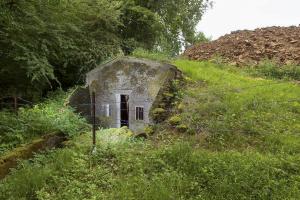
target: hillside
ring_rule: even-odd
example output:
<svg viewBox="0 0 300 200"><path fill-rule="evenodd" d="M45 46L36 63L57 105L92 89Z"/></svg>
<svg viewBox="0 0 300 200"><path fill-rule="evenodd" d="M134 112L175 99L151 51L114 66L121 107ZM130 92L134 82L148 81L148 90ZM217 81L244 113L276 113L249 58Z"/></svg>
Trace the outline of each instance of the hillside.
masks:
<svg viewBox="0 0 300 200"><path fill-rule="evenodd" d="M0 199L40 199L44 200L67 199L116 199L157 200L230 199L234 200L247 199L297 199L300 195L300 131L300 88L297 84L284 80L272 80L259 77L254 77L244 71L234 71L226 65L219 65L208 62L199 62L183 60L176 60L172 62L184 72L186 85L178 93L181 98L169 119L153 128L157 131L146 141L133 139L130 132L126 128L118 129L99 130L97 134L97 154L90 155L91 132L73 138L64 149L53 150L45 154L38 154L34 159L24 162L0 183Z"/></svg>
<svg viewBox="0 0 300 200"><path fill-rule="evenodd" d="M210 60L216 56L220 56L232 64L256 64L265 59L274 60L280 64L300 64L300 26L297 27L293 26L291 27L272 27L257 29L253 31L246 30L236 31L221 37L216 40L211 42L198 44L186 50L184 54L187 57L192 60Z"/></svg>

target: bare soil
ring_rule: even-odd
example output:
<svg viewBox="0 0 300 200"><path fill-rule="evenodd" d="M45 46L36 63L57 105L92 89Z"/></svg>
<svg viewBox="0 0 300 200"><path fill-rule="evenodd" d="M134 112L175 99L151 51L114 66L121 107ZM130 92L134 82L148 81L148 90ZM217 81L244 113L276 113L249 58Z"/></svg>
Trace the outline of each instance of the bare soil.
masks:
<svg viewBox="0 0 300 200"><path fill-rule="evenodd" d="M252 31L248 30L242 30L233 32L230 34L225 35L216 40L209 42L195 45L184 52L184 56L185 56L192 60L211 60L218 56L224 58L226 62L239 65L248 64L257 64L261 61L267 59L273 60L279 64L295 64L300 65L300 24L299 26L283 27L271 27L256 29Z"/></svg>

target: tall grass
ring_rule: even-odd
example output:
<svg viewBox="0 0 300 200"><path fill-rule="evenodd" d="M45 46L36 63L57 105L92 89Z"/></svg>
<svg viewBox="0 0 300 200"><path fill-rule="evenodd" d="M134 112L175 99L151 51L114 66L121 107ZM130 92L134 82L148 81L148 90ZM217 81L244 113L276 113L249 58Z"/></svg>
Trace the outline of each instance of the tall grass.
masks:
<svg viewBox="0 0 300 200"><path fill-rule="evenodd" d="M293 80L300 81L300 66L294 65L296 64L283 65L279 65L272 61L268 60L263 60L265 61L260 62L258 66L254 67L250 67L247 71L252 74L258 76L264 76L268 78L283 79L289 80Z"/></svg>
<svg viewBox="0 0 300 200"><path fill-rule="evenodd" d="M259 143L263 140L268 141L270 136L274 139L275 135L279 135L283 134L293 140L300 141L299 137L300 133L300 89L299 85L284 81L279 81L256 78L244 75L238 72L231 72L220 68L212 63L206 62L197 62L182 60L178 60L173 63L180 68L184 73L198 83L190 85L186 92L185 104L186 110L181 114L191 129L196 132L208 133L210 139L215 139L218 143L219 147L230 145L234 146L236 144L245 146ZM294 145L299 148L296 142Z"/></svg>
<svg viewBox="0 0 300 200"><path fill-rule="evenodd" d="M132 54L132 56L139 58L144 58L158 61L165 62L170 62L171 59L172 61L172 57L166 53L157 51L156 52L154 51L150 51L142 49L138 48L140 49L136 49Z"/></svg>
<svg viewBox="0 0 300 200"><path fill-rule="evenodd" d="M212 152L194 148L192 143L180 141L169 145L158 146L148 142L136 142L129 140L110 145L98 145L96 154L92 157L87 154L88 146L81 145L92 138L86 136L78 138L78 144L70 149L58 150L47 155L36 157L31 163L27 162L0 183L0 199L40 199L44 200L67 199L93 199L148 200L207 199L230 199L234 200L247 199L297 199L300 194L300 160L295 157L275 155L265 155L254 152ZM105 134L103 131L98 134Z"/></svg>
<svg viewBox="0 0 300 200"><path fill-rule="evenodd" d="M48 98L45 102L38 104L31 108L20 108L17 116L13 113L6 111L0 112L0 153L10 149L22 143L29 142L33 138L46 134L57 132L61 132L67 135L67 136L71 136L79 134L81 130L87 127L85 120L78 115L74 113L70 107L64 105L66 99L69 94L61 91L57 91Z"/></svg>
<svg viewBox="0 0 300 200"><path fill-rule="evenodd" d="M231 71L207 62L195 62L183 60L178 60L173 63L188 76L181 110L176 116L181 119L180 123L185 123L189 129L188 133L200 133L200 140L195 136L188 137L186 133L180 140L173 138L167 141L137 141L131 138L129 130L123 129L100 130L97 134L97 152L90 156L91 133L74 137L68 148L52 151L44 155L37 155L34 159L24 162L0 183L0 199L29 199L52 200L66 199L145 200L206 200L275 199L299 199L300 193L300 139L299 135L300 113L300 86L286 81L267 80L260 78L254 78L238 71Z"/></svg>

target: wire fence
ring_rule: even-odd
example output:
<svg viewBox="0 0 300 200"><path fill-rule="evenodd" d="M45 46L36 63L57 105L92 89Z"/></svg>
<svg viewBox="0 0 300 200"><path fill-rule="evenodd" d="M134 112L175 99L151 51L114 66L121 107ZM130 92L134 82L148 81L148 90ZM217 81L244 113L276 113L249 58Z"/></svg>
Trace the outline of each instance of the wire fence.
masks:
<svg viewBox="0 0 300 200"><path fill-rule="evenodd" d="M98 103L98 99L97 98L97 102L95 98L95 102L93 105L92 99L90 103L81 103L71 106L78 107L91 107L94 105L96 108L97 112L101 112L107 110L103 106L107 104L111 105L112 104L118 104L121 106L119 107L125 106L130 107L128 111L132 112L136 110L132 108L132 105L136 105L136 106L140 105L151 104L155 102L155 100L151 99L137 100L139 99L131 99L130 98L128 102L117 101L113 101L105 99L100 100L101 102L102 103ZM16 110L20 107L30 106L28 107L30 107L38 103L36 103L25 99L21 97L6 96L0 98L0 109L7 108L8 108ZM278 81L278 82L266 84L260 84L251 86L241 87L231 87L229 84L227 89L214 90L214 93L218 93L229 92L239 93L248 90L260 87L269 87L275 85L279 85L285 83L285 82ZM292 98L294 99L276 100L271 99L269 100L264 100L263 104L273 103L283 103L300 102L300 98ZM173 110L167 107L170 102L170 100L160 99L159 102L168 104L166 106L169 112ZM203 95L204 96L208 94L204 92L201 92L197 94L199 95Z"/></svg>
<svg viewBox="0 0 300 200"><path fill-rule="evenodd" d="M96 130L100 127L107 126L107 128L116 128L124 126L130 126L133 121L139 121L139 123L146 123L149 119L145 116L148 115L153 104L157 101L153 99L131 99L131 98L124 100L121 99L117 101L116 100L102 99L96 99L95 93L92 93L91 101L87 103L77 103L69 105L76 109L83 109L87 111L83 116L90 119L88 121L92 122L93 144L95 148L96 140ZM2 97L0 100L0 109L7 108L11 108L18 116L18 107L33 107L36 103L25 99L21 97ZM253 102L255 104L267 105L270 104L283 104L287 103L296 102L300 103L300 98L283 99L276 100L272 99L267 100L258 98L249 99L249 103ZM214 93L229 92L238 93L255 88L262 87L270 87L276 85L282 84L284 82L276 82L276 83L253 85L255 86L239 87L231 87L227 89L223 90L215 90ZM178 108L177 108L172 104L173 96L166 96L165 98L159 99L159 104L165 104L164 108L164 112L170 113L174 113L178 112ZM208 95L204 91L197 94L200 95ZM106 119L100 119L100 117L106 117ZM142 106L142 115L140 109ZM210 101L209 99L206 100Z"/></svg>
<svg viewBox="0 0 300 200"><path fill-rule="evenodd" d="M283 103L300 102L300 98L291 98L293 99L279 100L275 100L271 99L269 100L265 100L262 102L261 103L265 104L272 103L270 104L277 103ZM111 102L105 101L107 102L99 103L95 103L95 104L97 111L104 111L106 110L105 105L109 104L110 105L114 104L115 105L117 104L121 105L126 103L123 103L115 101L109 101ZM133 105L135 106L133 107L138 107L149 103L153 103L153 101L131 101L127 103L129 107ZM18 108L27 106L31 107L40 103L36 103L27 101L27 103L22 103L18 102L17 104ZM80 104L81 103L72 105L72 107L87 107L89 108L93 106L93 104L91 103L86 103ZM9 106L9 107L13 108L14 104L13 102L0 102L0 107L1 109L1 105ZM162 99L161 103L170 103L170 101L163 101ZM135 109L130 109L128 110L132 111ZM251 99L254 101L257 99ZM169 108L165 108L169 110L171 109Z"/></svg>

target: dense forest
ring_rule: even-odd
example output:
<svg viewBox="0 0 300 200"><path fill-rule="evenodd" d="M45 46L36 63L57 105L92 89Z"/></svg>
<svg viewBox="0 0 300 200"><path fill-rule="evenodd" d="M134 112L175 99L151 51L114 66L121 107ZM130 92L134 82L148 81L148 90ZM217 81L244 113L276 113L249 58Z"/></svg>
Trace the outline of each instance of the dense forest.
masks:
<svg viewBox="0 0 300 200"><path fill-rule="evenodd" d="M13 96L24 97L31 100L38 99L49 91L58 88L66 89L74 85L83 83L85 73L93 68L98 64L117 55L127 55L138 48L154 51L159 51L173 56L178 54L182 48L200 40L205 40L204 34L196 32L196 27L204 12L211 6L211 2L207 0L163 0L159 1L133 0L53 0L49 1L37 0L1 0L0 5L0 92L0 97Z"/></svg>

